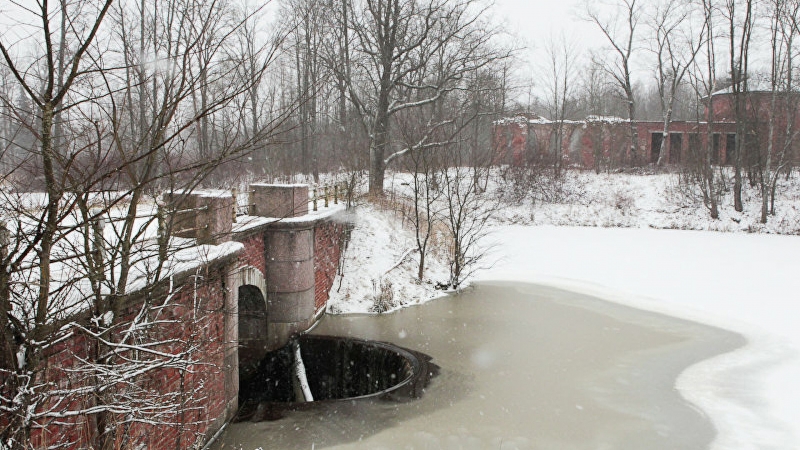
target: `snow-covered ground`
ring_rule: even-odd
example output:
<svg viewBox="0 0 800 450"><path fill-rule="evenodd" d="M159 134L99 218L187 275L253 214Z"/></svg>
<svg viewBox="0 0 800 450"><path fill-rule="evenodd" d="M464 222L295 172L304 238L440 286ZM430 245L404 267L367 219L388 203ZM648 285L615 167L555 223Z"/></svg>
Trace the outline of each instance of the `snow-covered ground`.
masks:
<svg viewBox="0 0 800 450"><path fill-rule="evenodd" d="M696 365L682 374L677 386L686 397L706 412L718 428L717 449L800 449L800 391L796 388L800 375L800 303L800 237L645 229L509 226L496 229L495 237L504 260L478 276L482 279L526 281L551 285L594 295L601 298L717 326L742 333L750 342L743 348Z"/></svg>
<svg viewBox="0 0 800 450"><path fill-rule="evenodd" d="M744 213L733 212L727 197L719 220L710 220L702 205L679 197L673 175L570 174L564 203L523 200L505 204L493 219L494 266L478 272L474 280L511 280L546 284L595 295L605 299L729 329L743 334L749 340L746 347L695 365L682 374L676 385L687 398L708 413L719 430L714 449L800 449L800 391L796 388L800 370L800 237L786 235L800 231L800 188L796 177L788 182L778 203L777 215L765 226L758 223L759 206L757 197L749 196ZM398 213L367 205L360 207L344 267L344 277L336 280L328 312L374 312L375 297L390 297L394 307L423 302L439 295L433 285L447 279L447 266L430 257L424 282L417 282L413 235Z"/></svg>

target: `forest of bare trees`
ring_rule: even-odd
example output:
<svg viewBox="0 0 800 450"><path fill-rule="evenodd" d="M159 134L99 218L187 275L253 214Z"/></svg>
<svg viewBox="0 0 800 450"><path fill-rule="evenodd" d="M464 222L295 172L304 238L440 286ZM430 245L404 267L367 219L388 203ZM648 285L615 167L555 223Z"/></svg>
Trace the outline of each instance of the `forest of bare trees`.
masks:
<svg viewBox="0 0 800 450"><path fill-rule="evenodd" d="M161 193L186 193L197 188L232 188L252 179L286 179L302 174L318 181L323 173L367 173L368 194L382 196L386 170L405 170L413 173L412 199L422 278L434 215L449 233L451 286L457 286L481 256L473 252L492 205L484 196L489 167L496 163L492 129L494 121L520 111L535 112L559 123L592 115L621 117L630 123L629 165L644 165L634 120L661 120L665 137L673 120L695 120L705 131L704 147L694 148L679 177L702 198L712 218L718 217L720 191L728 188L727 173L714 163L713 92L730 90L737 129L731 172L736 210L741 211L743 183L759 187L763 222L774 212L778 178L791 175L797 156L797 84L800 0L607 0L586 3L581 19L606 38L595 48L580 48L563 36L532 50L519 48L492 19L493 3L481 0L236 0L42 0L0 4L0 219L0 368L5 382L0 390L0 411L7 421L0 430L0 447L17 448L38 426L78 415L92 415L96 448L111 448L124 442L124 421L158 422L164 410L188 403L183 394L164 400L134 382L136 377L167 364L184 371L194 360L192 345L176 343L171 354L147 352L148 329L158 326L158 305L153 297L125 333L107 318L114 299L125 296L134 277L151 285L161 280L169 254L170 221L156 211L170 209ZM46 349L63 337L75 309L89 310L92 320L78 327L94 345L93 358L82 362L89 388L66 392L38 382ZM530 86L523 82L518 56L527 50L545 55L534 60ZM752 107L753 94L768 94L767 112ZM55 402L56 397L92 395L92 402ZM551 161L555 178L564 169L559 155Z"/></svg>
<svg viewBox="0 0 800 450"><path fill-rule="evenodd" d="M795 0L729 0L723 1L705 0L605 0L584 3L582 17L605 41L594 48L580 49L563 39L553 39L539 51L541 75L536 78L541 95L533 97L532 104L516 107L547 116L554 122L556 142L560 139L559 125L568 119L581 120L590 115L618 117L629 121L631 145L627 165L645 166L634 121L661 121L663 128L656 165L660 168L668 164L666 147L673 120L695 122L698 132L681 167L681 180L693 194L702 198L712 218L717 218L719 193L731 187L736 212L743 211L743 189L745 182L760 191L763 224L774 212L776 177L790 175L798 160L798 90L794 80L799 67L796 40L800 35L797 14L800 3ZM719 166L719 137L722 120L735 124L736 139L731 140L727 163L731 173Z"/></svg>

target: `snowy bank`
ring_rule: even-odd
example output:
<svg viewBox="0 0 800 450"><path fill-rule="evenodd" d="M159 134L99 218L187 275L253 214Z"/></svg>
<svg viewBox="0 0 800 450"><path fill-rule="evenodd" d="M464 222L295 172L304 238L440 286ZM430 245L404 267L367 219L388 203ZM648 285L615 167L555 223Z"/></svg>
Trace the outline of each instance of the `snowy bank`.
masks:
<svg viewBox="0 0 800 450"><path fill-rule="evenodd" d="M678 387L686 397L710 415L719 432L713 449L779 449L800 448L800 431L796 418L800 416L800 392L795 387L800 375L800 329L800 306L795 301L800 291L800 238L785 236L637 229L508 226L497 229L494 237L504 260L478 277L485 280L512 280L545 284L590 294L604 299L713 325L742 333L750 343L740 350L705 361L688 369L678 381Z"/></svg>
<svg viewBox="0 0 800 450"><path fill-rule="evenodd" d="M478 273L476 279L519 281L546 284L735 331L747 336L749 343L745 348L702 362L685 371L676 384L685 397L711 416L719 432L714 449L779 449L800 448L800 393L795 386L800 377L800 306L795 302L800 292L800 238L788 235L800 233L800 182L796 176L782 182L776 215L765 225L759 224L759 200L754 189L745 188L745 212L736 213L728 196L722 198L720 220L711 220L702 204L680 196L674 175L596 174L570 171L562 181L560 202L547 202L531 198L505 204L493 218L495 266ZM422 283L417 281L413 233L400 214L365 205L358 208L357 221L344 265L344 276L336 279L328 312L345 313L375 313L375 298L390 291L393 302L388 310L426 301L441 295L434 283L447 280L447 266L434 254L428 257L428 269ZM403 174L394 174L387 189L402 190ZM498 177L495 188L499 191L510 188Z"/></svg>

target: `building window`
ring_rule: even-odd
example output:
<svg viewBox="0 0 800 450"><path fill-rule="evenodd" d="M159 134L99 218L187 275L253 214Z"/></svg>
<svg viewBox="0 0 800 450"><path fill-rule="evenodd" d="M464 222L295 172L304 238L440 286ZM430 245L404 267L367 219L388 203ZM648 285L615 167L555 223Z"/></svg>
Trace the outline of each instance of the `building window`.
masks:
<svg viewBox="0 0 800 450"><path fill-rule="evenodd" d="M658 161L663 140L663 132L652 132L651 135L651 145L650 152L651 156L650 161L651 163L656 164Z"/></svg>
<svg viewBox="0 0 800 450"><path fill-rule="evenodd" d="M683 133L670 133L669 164L680 164L683 147Z"/></svg>
<svg viewBox="0 0 800 450"><path fill-rule="evenodd" d="M735 164L736 139L736 134L726 134L726 145L725 160L725 164L730 165Z"/></svg>

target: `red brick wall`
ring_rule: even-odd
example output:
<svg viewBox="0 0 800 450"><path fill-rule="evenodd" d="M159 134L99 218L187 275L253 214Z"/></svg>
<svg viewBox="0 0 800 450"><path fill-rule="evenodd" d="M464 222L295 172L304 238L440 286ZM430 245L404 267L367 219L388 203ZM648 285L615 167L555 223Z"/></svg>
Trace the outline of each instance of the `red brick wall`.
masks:
<svg viewBox="0 0 800 450"><path fill-rule="evenodd" d="M792 160L795 164L800 163L800 140L796 137L790 137L791 141L787 141L786 134L787 126L790 131L790 136L800 130L800 94L778 94L773 108L771 92L749 92L744 103L748 133L756 133L756 142L760 150L764 155L769 145L769 118L774 118L775 131L772 143L773 151L776 155L786 145L789 149L788 159ZM718 120L726 119L732 121L735 117L734 98L732 94L719 94L714 96L712 107L714 116Z"/></svg>
<svg viewBox="0 0 800 450"><path fill-rule="evenodd" d="M126 421L124 416L110 418L119 436L116 443L117 448L188 448L205 437L224 421L227 399L224 368L225 277L227 268L223 266L210 266L199 272L195 289L195 274L187 276L177 284L167 305L161 308L155 317L162 322L150 331L147 340L163 342L156 350L173 353L195 348L193 364L185 368L169 367L151 371L138 380L152 396L164 399L175 393L174 401L180 401L184 407L165 412L157 419L163 424L147 424L142 421ZM317 311L324 307L337 272L345 237L345 224L330 219L317 222L314 229L315 299ZM92 382L82 378L83 372L70 370L78 367L80 359L88 359L94 351L94 340L76 329L70 337L51 347L42 379L51 381L61 387L74 387ZM43 424L33 432L31 447L36 448L57 445L67 450L91 447L96 436L95 416L80 416L60 420L58 424ZM245 247L239 256L238 264L251 265L265 272L264 236L260 231L241 239ZM130 301L120 309L115 320L121 331L140 312L142 301ZM84 395L60 399L62 405L75 409L91 406L92 395ZM166 296L153 293L153 302L163 302Z"/></svg>
<svg viewBox="0 0 800 450"><path fill-rule="evenodd" d="M563 137L560 151L565 165L570 165L593 170L599 162L597 158L602 158L604 163L613 167L624 166L630 162L630 127L627 121L586 120L588 121L567 121L562 125ZM496 163L501 163L518 165L538 161L551 161L553 156L550 149L555 123L535 120L530 122L523 115L495 126L494 136L497 153ZM636 121L638 137L638 158L640 163L646 164L653 161L652 134L663 132L663 123L655 121ZM683 134L683 146L676 160L685 161L688 145L688 134L698 133L702 136L705 132L704 126L688 121L677 121L670 124L670 133ZM724 134L736 132L732 123L714 123L714 132L722 134L721 160L724 164Z"/></svg>
<svg viewBox="0 0 800 450"><path fill-rule="evenodd" d="M92 344L85 335L77 334L50 347L46 353L46 365L41 379L51 381L56 389L73 389L87 385L80 372L75 370L80 367L76 357L87 358L92 352ZM58 420L61 424L52 423L38 423L39 428L32 429L31 445L35 448L67 444L69 448L77 448L85 446L93 432L92 424L88 416L75 416ZM78 410L92 406L89 402L89 396L80 396L75 395L54 398L47 402L47 407L62 411L67 410Z"/></svg>
<svg viewBox="0 0 800 450"><path fill-rule="evenodd" d="M155 418L142 415L139 419L150 419L161 424L145 424L143 420L127 421L125 416L110 416L111 424L119 435L115 448L188 448L207 437L212 427L222 425L217 420L225 417L226 397L225 377L222 370L224 354L224 267L210 268L198 274L203 277L195 293L193 276L187 277L185 284L176 288L167 306L159 309L150 319L162 321L150 330L146 340L164 342L153 349L165 352L177 353L193 348L192 363L184 368L168 367L152 370L137 380L151 398L179 403L184 407L164 412ZM75 328L71 337L51 347L42 380L49 380L59 387L72 389L92 382L84 378L86 371L71 370L80 367L79 359L85 359L94 352L94 340ZM91 447L96 434L95 416L81 415L42 425L33 430L30 446L36 448L58 446L65 449L78 449ZM50 401L50 406L60 401L59 410L77 410L93 406L93 396L85 393L74 398L64 397ZM138 302L124 307L115 321L121 331L139 313L142 303ZM165 298L156 298L155 302L163 302Z"/></svg>
<svg viewBox="0 0 800 450"><path fill-rule="evenodd" d="M194 363L183 370L176 368L166 368L149 374L150 387L155 391L163 393L178 393L174 401L179 401L184 406L166 415L163 420L176 425L158 425L136 424L131 427L128 438L132 448L142 444L150 449L188 448L206 439L210 428L217 419L225 417L226 393L224 367L224 285L225 273L223 268L213 268L198 274L202 277L195 291L192 276L181 289L171 307L164 309L160 319L171 322L158 331L159 337L165 340L174 340L168 347L173 352L185 351L192 347L197 348L192 357Z"/></svg>
<svg viewBox="0 0 800 450"><path fill-rule="evenodd" d="M244 249L239 257L240 263L242 265L249 265L258 269L262 274L266 274L265 244L263 232L254 234L238 240L244 245Z"/></svg>
<svg viewBox="0 0 800 450"><path fill-rule="evenodd" d="M339 266L340 258L345 237L345 227L342 223L330 220L320 222L315 226L314 239L315 252L314 256L315 276L315 300L316 310L318 311L326 305Z"/></svg>

